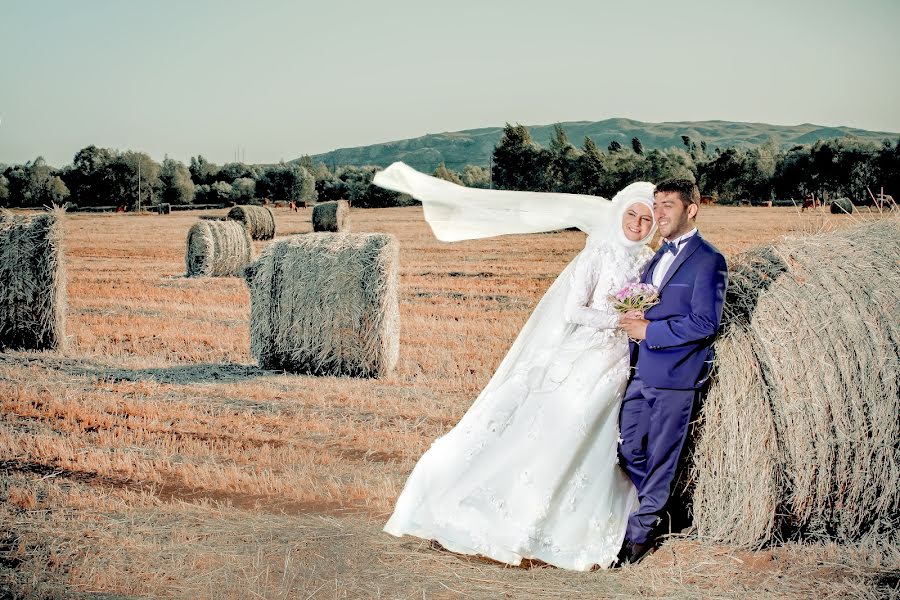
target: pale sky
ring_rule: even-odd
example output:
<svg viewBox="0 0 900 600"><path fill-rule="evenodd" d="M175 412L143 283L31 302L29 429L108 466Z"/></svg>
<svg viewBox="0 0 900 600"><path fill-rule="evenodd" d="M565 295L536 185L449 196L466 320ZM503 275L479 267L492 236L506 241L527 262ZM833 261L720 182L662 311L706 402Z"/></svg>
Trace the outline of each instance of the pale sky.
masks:
<svg viewBox="0 0 900 600"><path fill-rule="evenodd" d="M900 0L812 1L489 0L299 1L218 2L210 0L100 1L0 0L0 163L24 162L42 154L55 167L70 163L75 152L86 145L146 151L158 161L166 154L185 162L198 153L219 164L233 160L239 145L247 162L273 162L326 151L435 133L518 122L529 125L623 117L652 122L718 119L792 125L806 122L900 133Z"/></svg>

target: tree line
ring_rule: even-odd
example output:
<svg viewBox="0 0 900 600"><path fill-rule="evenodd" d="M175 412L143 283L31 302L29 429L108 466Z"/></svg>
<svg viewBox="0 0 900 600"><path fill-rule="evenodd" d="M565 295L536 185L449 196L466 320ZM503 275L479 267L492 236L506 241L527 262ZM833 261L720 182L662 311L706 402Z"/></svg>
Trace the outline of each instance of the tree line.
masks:
<svg viewBox="0 0 900 600"><path fill-rule="evenodd" d="M896 195L900 190L900 140L878 144L850 137L836 138L781 150L775 139L767 139L756 148L708 148L706 143L682 136L683 148L645 150L639 138L633 138L628 148L615 140L602 150L588 136L579 148L571 143L562 127L557 125L547 148L537 145L526 126L507 124L493 152L491 168L471 164L456 172L440 163L433 175L469 187L576 193L610 197L629 183L639 180L656 181L679 176L696 181L702 192L723 202L801 199L811 194L824 198L848 197L858 204L868 202L868 189ZM355 207L382 207L410 204L412 199L371 185L377 166L338 166L333 170L304 156L298 162L258 165L235 162L218 165L199 155L186 164L167 157L159 164L144 152L112 150L91 145L77 152L71 165L53 169L42 157L20 165L0 165L0 206L39 207L67 203L81 207L113 206L144 207L160 204L190 204L255 203L264 198L304 202L346 199Z"/></svg>
<svg viewBox="0 0 900 600"><path fill-rule="evenodd" d="M218 166L200 155L191 158L188 165L167 157L159 164L145 153L101 148L91 145L77 152L71 165L53 169L42 157L20 165L0 165L0 206L37 207L67 204L78 207L148 207L164 203L179 205L233 203L237 204L256 203L263 199L309 202L320 200L346 199L358 207L399 205L403 202L401 195L370 185L377 167L343 166L332 172L324 164L314 165L308 156L295 163L282 163L267 165L250 165L238 161Z"/></svg>
<svg viewBox="0 0 900 600"><path fill-rule="evenodd" d="M876 194L883 187L886 193L896 195L900 190L900 141L885 140L880 144L851 137L822 140L810 145L797 145L785 150L780 149L776 140L769 138L755 148L710 148L701 140L699 144L688 136L682 136L683 148L645 150L639 138L633 138L629 148L614 140L603 152L589 137L579 149L571 143L561 126L557 125L547 148L535 143L526 126L506 124L502 138L494 149L492 174L493 186L505 189L578 193L610 197L627 184L637 180L656 182L672 177L683 177L695 181L704 195L709 195L724 203L740 201L762 202L777 199L801 199L811 194L826 198L849 197L856 203L870 202L869 189Z"/></svg>

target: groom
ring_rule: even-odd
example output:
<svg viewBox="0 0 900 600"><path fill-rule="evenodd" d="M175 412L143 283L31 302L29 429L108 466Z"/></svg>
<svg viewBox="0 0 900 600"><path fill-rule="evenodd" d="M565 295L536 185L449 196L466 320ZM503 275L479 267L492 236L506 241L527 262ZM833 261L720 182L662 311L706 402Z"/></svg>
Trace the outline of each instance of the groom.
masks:
<svg viewBox="0 0 900 600"><path fill-rule="evenodd" d="M720 323L727 280L727 268L724 256L697 232L695 224L701 196L695 183L684 179L670 179L657 185L654 194L654 211L664 243L643 271L641 282L651 283L660 290L660 303L646 311L644 318L623 318L619 326L634 340L643 340L631 345L633 373L625 392L620 415L620 463L638 490L639 508L629 516L620 562L635 563L654 547L662 516L668 501L691 417L692 408L707 380L713 355L713 342Z"/></svg>

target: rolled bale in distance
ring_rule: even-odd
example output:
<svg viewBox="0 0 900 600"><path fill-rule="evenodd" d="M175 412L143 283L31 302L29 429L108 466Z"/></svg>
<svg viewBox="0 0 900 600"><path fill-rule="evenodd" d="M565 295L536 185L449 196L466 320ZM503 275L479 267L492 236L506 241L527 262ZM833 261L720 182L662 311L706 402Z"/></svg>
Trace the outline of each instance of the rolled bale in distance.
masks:
<svg viewBox="0 0 900 600"><path fill-rule="evenodd" d="M275 222L273 213L268 207L262 206L242 205L231 208L227 215L228 218L243 223L246 227L252 239L257 240L268 240L273 238L275 234Z"/></svg>
<svg viewBox="0 0 900 600"><path fill-rule="evenodd" d="M200 220L191 227L187 235L186 268L188 277L205 276L234 276L241 275L243 270L252 260L252 242L246 229L241 222L230 220Z"/></svg>
<svg viewBox="0 0 900 600"><path fill-rule="evenodd" d="M167 203L160 203L157 207L158 214L162 215L171 214L171 204Z"/></svg>
<svg viewBox="0 0 900 600"><path fill-rule="evenodd" d="M399 245L395 237L388 234L349 234L312 233L292 237L270 244L258 260L245 270L251 298L251 352L258 360L261 367L315 375L378 377L388 374L396 365L399 354L399 314L398 293Z"/></svg>
<svg viewBox="0 0 900 600"><path fill-rule="evenodd" d="M63 209L57 209L38 215L18 215L0 210L0 349L63 350L65 345L66 279L61 246Z"/></svg>
<svg viewBox="0 0 900 600"><path fill-rule="evenodd" d="M854 206L852 202L849 198L836 198L830 205L830 214L852 214L854 210Z"/></svg>
<svg viewBox="0 0 900 600"><path fill-rule="evenodd" d="M827 538L849 543L893 533L900 509L900 369L900 221L894 217L832 232L784 240L770 247L753 250L732 261L724 318L724 332L717 344L716 372L702 411L702 425L694 456L694 519L700 536L734 544L756 546L784 539Z"/></svg>
<svg viewBox="0 0 900 600"><path fill-rule="evenodd" d="M350 230L349 208L349 203L344 200L319 203L313 208L312 215L312 219L313 231L320 232L346 232Z"/></svg>

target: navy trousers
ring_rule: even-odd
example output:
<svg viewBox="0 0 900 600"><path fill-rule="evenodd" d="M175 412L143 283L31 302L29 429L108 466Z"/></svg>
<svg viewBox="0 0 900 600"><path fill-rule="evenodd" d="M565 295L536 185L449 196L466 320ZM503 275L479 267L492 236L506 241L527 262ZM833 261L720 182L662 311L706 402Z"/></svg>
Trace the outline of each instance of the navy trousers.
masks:
<svg viewBox="0 0 900 600"><path fill-rule="evenodd" d="M692 410L698 391L692 389L684 390L655 388L644 385L636 373L626 388L620 414L620 463L636 487L640 506L629 517L625 538L635 543L644 543L662 515L668 501L691 418Z"/></svg>

